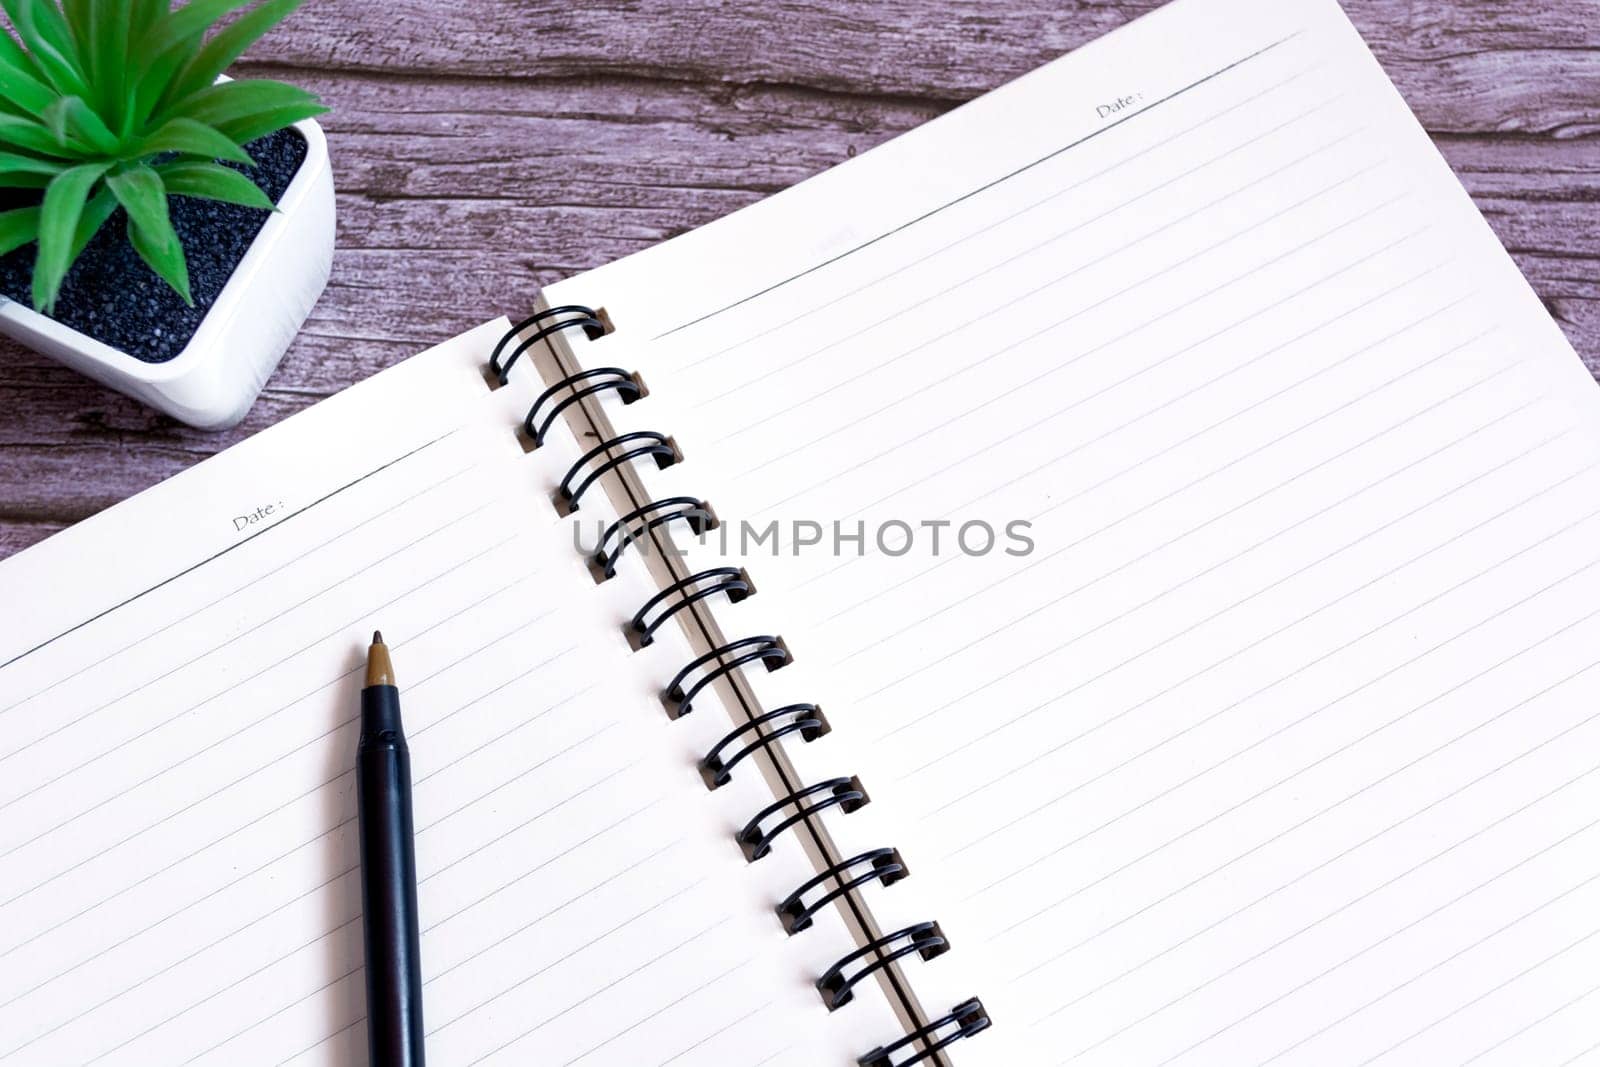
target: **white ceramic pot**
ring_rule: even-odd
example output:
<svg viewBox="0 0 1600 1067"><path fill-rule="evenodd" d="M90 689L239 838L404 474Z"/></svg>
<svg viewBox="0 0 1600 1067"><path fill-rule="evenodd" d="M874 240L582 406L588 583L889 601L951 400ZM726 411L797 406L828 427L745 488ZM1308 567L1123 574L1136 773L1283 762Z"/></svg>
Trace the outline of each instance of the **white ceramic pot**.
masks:
<svg viewBox="0 0 1600 1067"><path fill-rule="evenodd" d="M160 411L204 430L232 427L244 417L308 315L330 276L334 238L334 191L325 137L314 120L295 124L307 143L307 154L281 199L184 349L168 362L146 363L38 313L26 304L0 297L0 332Z"/></svg>

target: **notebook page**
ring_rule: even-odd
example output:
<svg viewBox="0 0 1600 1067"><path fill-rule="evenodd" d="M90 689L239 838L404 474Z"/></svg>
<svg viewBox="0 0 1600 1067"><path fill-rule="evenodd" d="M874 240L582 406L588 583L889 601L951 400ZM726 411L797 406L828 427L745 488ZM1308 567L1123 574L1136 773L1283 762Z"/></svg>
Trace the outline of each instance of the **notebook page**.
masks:
<svg viewBox="0 0 1600 1067"><path fill-rule="evenodd" d="M829 1025L751 876L708 807L706 791L628 662L627 647L539 488L554 457L524 455L510 429L531 397L526 385L489 392L479 371L504 319L428 352L0 565L0 600L16 606L0 623L0 1061L8 1064L113 1063L354 1064L366 1061L359 889L352 781L357 696L367 638L381 624L400 672L414 773L428 1055L431 1063L845 1062L868 1037Z"/></svg>
<svg viewBox="0 0 1600 1067"><path fill-rule="evenodd" d="M912 974L928 1004L982 995L995 1029L956 1050L958 1062L1119 1064L1585 1063L1600 1042L1600 858L1597 693L1597 406L1593 383L1336 6L1328 1L1182 0L947 117L705 229L552 288L550 302L604 305L617 327L584 361L639 367L686 456L659 484L705 493L725 524L778 534L745 550L760 594L733 608L744 628L782 632L797 661L784 675L818 693L880 811L897 810L909 888L867 889L873 910L912 920L931 892L954 950Z"/></svg>

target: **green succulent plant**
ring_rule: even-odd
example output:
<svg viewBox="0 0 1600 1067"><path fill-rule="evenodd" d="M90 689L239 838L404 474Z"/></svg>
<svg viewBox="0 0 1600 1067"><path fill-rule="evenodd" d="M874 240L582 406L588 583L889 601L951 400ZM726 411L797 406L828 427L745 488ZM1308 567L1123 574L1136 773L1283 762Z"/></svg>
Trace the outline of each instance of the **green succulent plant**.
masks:
<svg viewBox="0 0 1600 1067"><path fill-rule="evenodd" d="M0 255L38 241L31 293L36 310L52 310L65 274L94 235L119 206L126 212L128 239L140 257L187 302L192 304L186 258L169 216L168 196L190 196L271 210L272 202L248 176L217 161L255 165L243 145L325 110L314 95L281 82L262 80L217 81L218 77L247 48L297 7L303 0L266 0L218 28L219 21L248 6L252 0L195 0L175 9L163 0L0 0L15 35L0 26L0 188L43 190L39 203L0 212Z"/></svg>

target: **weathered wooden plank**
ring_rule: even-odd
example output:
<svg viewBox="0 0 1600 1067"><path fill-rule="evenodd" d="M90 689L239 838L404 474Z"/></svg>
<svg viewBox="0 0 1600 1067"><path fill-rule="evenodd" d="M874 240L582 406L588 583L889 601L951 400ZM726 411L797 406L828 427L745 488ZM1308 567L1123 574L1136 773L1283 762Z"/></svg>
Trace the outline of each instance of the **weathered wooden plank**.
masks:
<svg viewBox="0 0 1600 1067"><path fill-rule="evenodd" d="M44 539L61 528L61 524L53 522L47 523L31 523L20 521L7 521L0 524L0 559L4 559Z"/></svg>
<svg viewBox="0 0 1600 1067"><path fill-rule="evenodd" d="M567 0L481 0L447 6L431 0L390 0L380 25L365 0L324 0L299 11L290 27L255 49L256 60L311 69L371 71L394 70L491 78L556 79L601 75L752 85L797 85L835 92L953 101L970 98L1121 25L1160 4L1144 0L1014 0L1002 5L953 0L877 0L869 5L810 0L731 5L721 0L651 0L635 3L574 4ZM1600 9L1593 0L1532 3L1500 0L1420 4L1410 0L1345 0L1348 12L1430 129L1458 131L1510 129L1593 130L1600 93Z"/></svg>

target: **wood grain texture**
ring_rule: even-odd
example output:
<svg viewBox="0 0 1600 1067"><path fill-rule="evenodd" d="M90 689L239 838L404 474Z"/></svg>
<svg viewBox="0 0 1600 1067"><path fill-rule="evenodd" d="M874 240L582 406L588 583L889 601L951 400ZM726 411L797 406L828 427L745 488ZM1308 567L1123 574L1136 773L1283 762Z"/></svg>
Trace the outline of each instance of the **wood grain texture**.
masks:
<svg viewBox="0 0 1600 1067"><path fill-rule="evenodd" d="M914 126L1156 6L1142 0L1030 0L980 5L958 0L787 0L737 5L722 0L581 4L565 0L392 0L379 10L362 0L313 0L249 57L243 71L284 78L319 92L334 109L326 121L338 190L338 247L331 284L267 390L240 428L220 435L189 430L9 343L0 342L0 558L161 479L335 391L497 313L525 310L540 285L623 255L730 212ZM1600 372L1600 289L1596 215L1600 199L1600 0L1346 0L1349 13L1590 368Z"/></svg>

